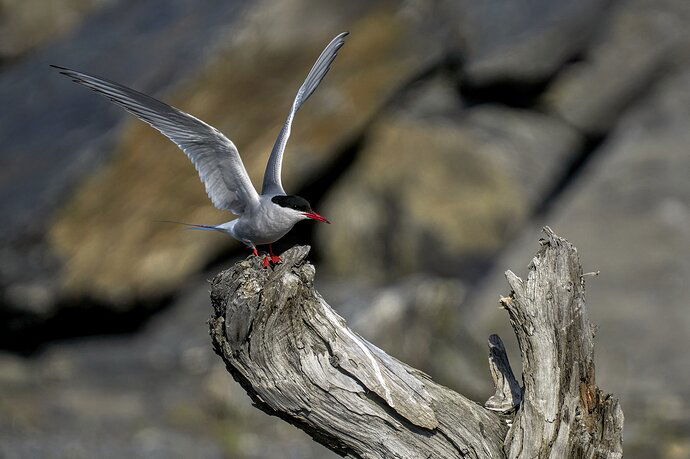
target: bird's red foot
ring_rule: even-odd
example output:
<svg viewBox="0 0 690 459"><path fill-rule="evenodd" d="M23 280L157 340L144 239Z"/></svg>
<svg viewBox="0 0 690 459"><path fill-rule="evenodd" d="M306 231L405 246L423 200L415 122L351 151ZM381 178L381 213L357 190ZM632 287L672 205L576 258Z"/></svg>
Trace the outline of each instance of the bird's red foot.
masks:
<svg viewBox="0 0 690 459"><path fill-rule="evenodd" d="M257 249L255 248L253 248L252 251L253 255L258 257L259 255L259 253Z"/></svg>
<svg viewBox="0 0 690 459"><path fill-rule="evenodd" d="M280 256L275 255L273 252L272 248L272 244L269 244L269 252L271 260L272 263L276 264L281 263L282 260L281 260Z"/></svg>
<svg viewBox="0 0 690 459"><path fill-rule="evenodd" d="M268 268L271 261L271 257L267 256L264 256L261 262L262 267L264 268Z"/></svg>

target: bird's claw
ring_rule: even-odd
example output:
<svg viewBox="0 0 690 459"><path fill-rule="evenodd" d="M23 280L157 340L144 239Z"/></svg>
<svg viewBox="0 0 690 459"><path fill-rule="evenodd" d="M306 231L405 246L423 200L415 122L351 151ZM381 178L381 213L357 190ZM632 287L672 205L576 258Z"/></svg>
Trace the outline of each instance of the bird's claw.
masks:
<svg viewBox="0 0 690 459"><path fill-rule="evenodd" d="M270 258L270 261L274 264L278 264L282 262L281 257L276 255L272 255Z"/></svg>

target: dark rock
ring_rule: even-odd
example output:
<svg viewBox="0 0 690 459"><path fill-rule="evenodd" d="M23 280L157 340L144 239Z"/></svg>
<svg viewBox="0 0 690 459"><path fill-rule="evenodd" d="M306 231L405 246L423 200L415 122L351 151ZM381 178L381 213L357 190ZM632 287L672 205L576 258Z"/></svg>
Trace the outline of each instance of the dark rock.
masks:
<svg viewBox="0 0 690 459"><path fill-rule="evenodd" d="M499 0L481 1L468 0L457 4L460 33L467 60L463 73L469 85L476 87L487 87L503 83L533 83L548 79L566 62L582 52L596 31L601 19L606 16L610 0L587 0L574 2L546 0L528 0L507 2Z"/></svg>
<svg viewBox="0 0 690 459"><path fill-rule="evenodd" d="M582 56L582 60L567 67L560 73L544 96L545 104L557 114L579 129L593 135L600 135L610 130L624 110L645 95L648 89L663 70L673 66L681 53L686 52L690 44L690 4L683 0L671 0L650 2L645 0L618 2L607 18L602 31L593 44Z"/></svg>

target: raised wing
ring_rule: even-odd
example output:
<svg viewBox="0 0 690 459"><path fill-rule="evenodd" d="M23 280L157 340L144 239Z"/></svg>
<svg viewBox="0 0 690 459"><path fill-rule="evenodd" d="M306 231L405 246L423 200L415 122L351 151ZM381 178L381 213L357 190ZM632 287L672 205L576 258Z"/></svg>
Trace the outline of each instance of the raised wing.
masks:
<svg viewBox="0 0 690 459"><path fill-rule="evenodd" d="M238 215L243 213L247 207L258 203L259 197L249 178L235 145L217 129L190 115L151 97L116 83L91 75L52 65L75 82L85 86L101 94L159 131L175 143L190 158L197 170L209 197L217 208L229 210Z"/></svg>
<svg viewBox="0 0 690 459"><path fill-rule="evenodd" d="M287 119L276 140L271 153L267 166L264 177L262 189L262 194L285 194L281 180L281 170L283 154L291 129L291 125L295 114L303 103L309 98L326 74L330 69L330 65L336 57L338 51L344 43L344 39L350 32L343 32L335 37L326 47L322 52L311 69L304 82L297 93Z"/></svg>

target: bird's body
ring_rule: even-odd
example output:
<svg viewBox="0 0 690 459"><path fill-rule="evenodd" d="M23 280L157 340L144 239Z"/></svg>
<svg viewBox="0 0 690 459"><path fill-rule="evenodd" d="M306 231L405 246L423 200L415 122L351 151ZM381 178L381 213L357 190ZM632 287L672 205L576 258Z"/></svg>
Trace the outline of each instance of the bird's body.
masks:
<svg viewBox="0 0 690 459"><path fill-rule="evenodd" d="M258 205L250 209L238 218L218 226L218 228L240 241L248 245L266 245L275 242L287 234L296 223L304 219L302 213L292 212L285 212L281 206L277 205L271 201L272 196L261 196Z"/></svg>
<svg viewBox="0 0 690 459"><path fill-rule="evenodd" d="M116 83L95 76L56 66L63 74L103 95L158 130L181 148L194 164L211 200L217 208L228 210L240 216L236 219L219 225L188 225L197 229L218 231L229 235L250 247L257 256L256 245L271 244L286 235L298 221L310 219L329 223L326 219L314 212L307 201L297 196L286 194L281 184L281 169L283 153L290 134L293 118L303 103L309 98L328 71L347 34L342 32L329 43L318 58L298 91L285 123L276 140L265 171L262 191L259 195L250 180L235 145L217 129L192 116L151 97ZM268 266L268 261L278 262L280 258L273 255L271 250L271 256L263 259L264 266Z"/></svg>

